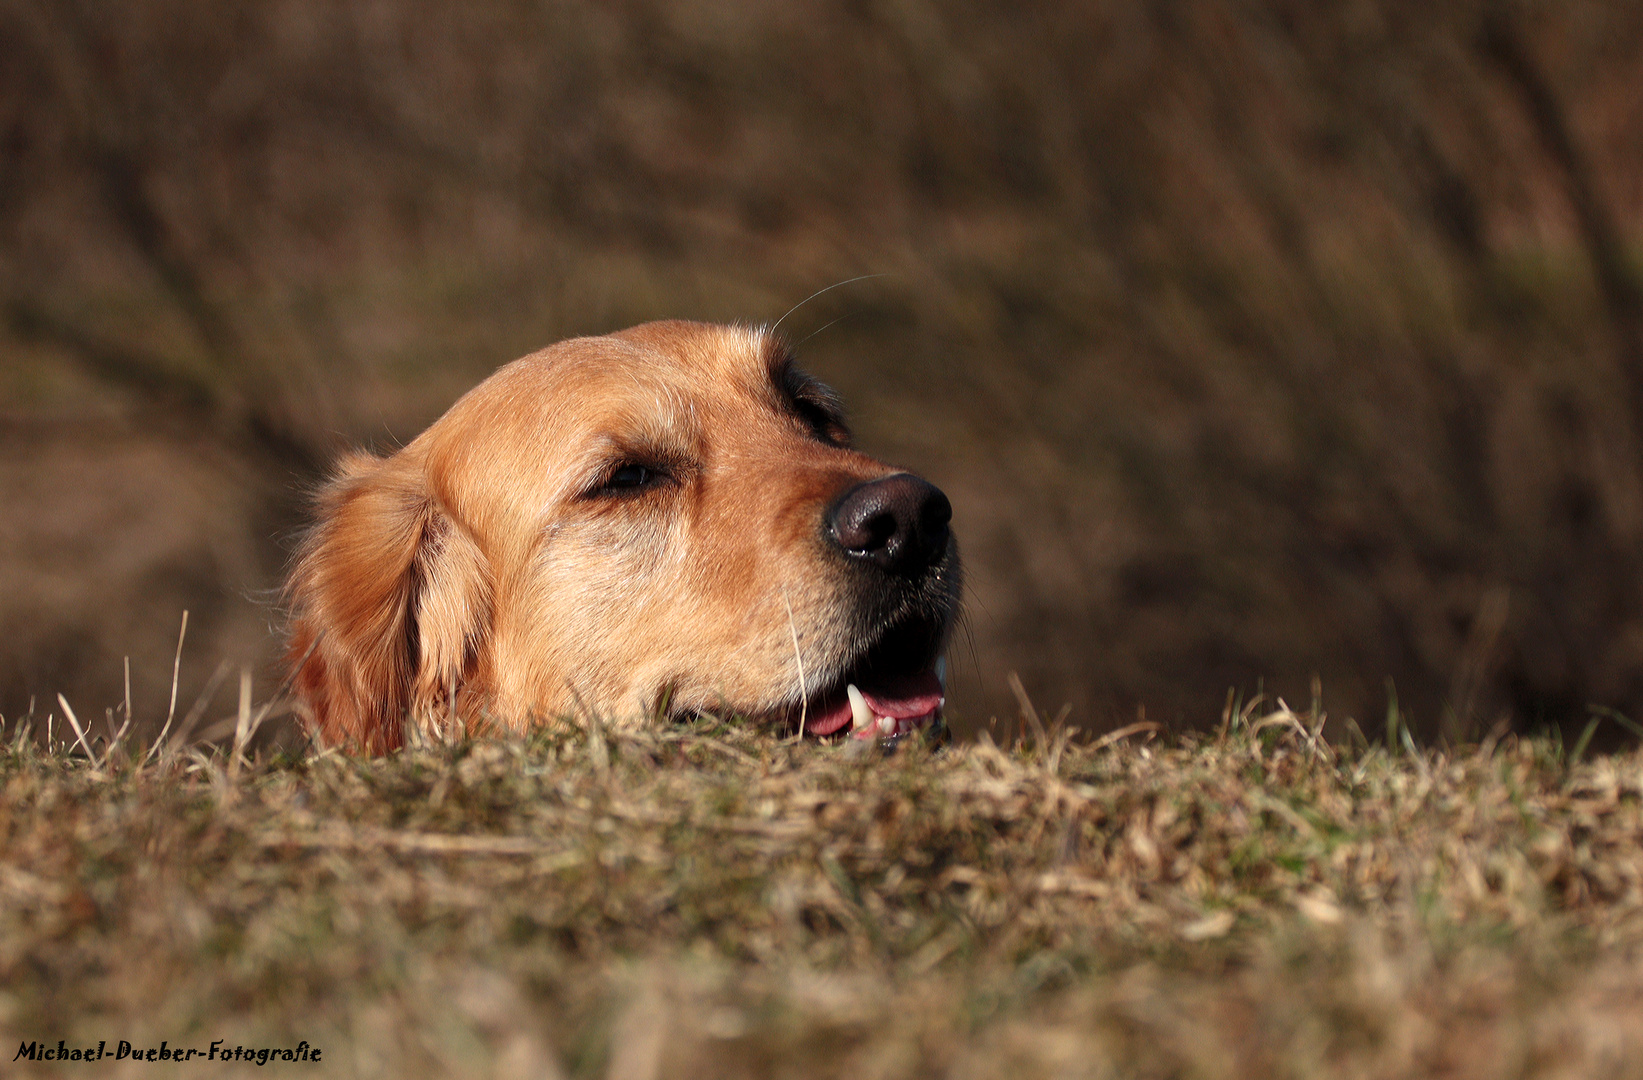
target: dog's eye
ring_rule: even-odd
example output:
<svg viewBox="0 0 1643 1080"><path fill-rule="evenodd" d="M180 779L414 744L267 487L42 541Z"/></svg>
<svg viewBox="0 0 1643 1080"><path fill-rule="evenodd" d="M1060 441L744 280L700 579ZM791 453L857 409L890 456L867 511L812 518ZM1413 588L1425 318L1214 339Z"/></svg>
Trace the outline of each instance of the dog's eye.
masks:
<svg viewBox="0 0 1643 1080"><path fill-rule="evenodd" d="M653 486L663 478L664 474L651 466L629 463L618 467L610 472L600 487L600 492L623 493L639 491Z"/></svg>

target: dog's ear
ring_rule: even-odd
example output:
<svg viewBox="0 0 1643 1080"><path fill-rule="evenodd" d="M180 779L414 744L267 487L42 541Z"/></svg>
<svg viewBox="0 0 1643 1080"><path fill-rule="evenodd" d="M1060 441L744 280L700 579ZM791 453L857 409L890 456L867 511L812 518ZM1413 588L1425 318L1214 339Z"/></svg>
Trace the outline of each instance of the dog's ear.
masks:
<svg viewBox="0 0 1643 1080"><path fill-rule="evenodd" d="M415 463L355 453L344 460L336 477L320 491L316 526L300 548L286 591L293 621L287 660L293 667L293 685L308 709L310 723L324 741L378 753L403 744L407 722L437 709L446 696L461 692L477 666L490 622L491 581L488 564L475 542L438 507Z"/></svg>

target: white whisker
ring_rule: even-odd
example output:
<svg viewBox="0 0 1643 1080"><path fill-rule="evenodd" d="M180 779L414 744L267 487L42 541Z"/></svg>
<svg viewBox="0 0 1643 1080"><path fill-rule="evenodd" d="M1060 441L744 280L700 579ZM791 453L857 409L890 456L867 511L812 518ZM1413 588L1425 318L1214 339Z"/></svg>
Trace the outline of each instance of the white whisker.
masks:
<svg viewBox="0 0 1643 1080"><path fill-rule="evenodd" d="M804 667L792 609L787 597L785 585L783 586L781 596L787 615L795 653L801 692L801 717L798 734L800 739L805 735L808 706L808 694Z"/></svg>
<svg viewBox="0 0 1643 1080"><path fill-rule="evenodd" d="M769 332L772 336L777 332L783 321L812 300L837 288L857 282L874 278L888 276L883 273L875 273L862 275L841 281L818 290L791 308L771 326Z"/></svg>

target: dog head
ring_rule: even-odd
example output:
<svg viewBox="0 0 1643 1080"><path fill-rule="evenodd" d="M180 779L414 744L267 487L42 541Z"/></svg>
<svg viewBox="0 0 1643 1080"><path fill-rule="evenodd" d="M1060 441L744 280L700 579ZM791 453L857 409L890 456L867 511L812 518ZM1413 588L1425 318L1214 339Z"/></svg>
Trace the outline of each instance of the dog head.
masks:
<svg viewBox="0 0 1643 1080"><path fill-rule="evenodd" d="M608 719L718 711L826 735L849 728L897 734L931 721L942 699L934 667L957 609L960 570L947 499L929 483L854 451L835 395L798 369L785 344L757 329L662 321L605 337L571 339L505 366L466 395L408 446L389 457L351 455L320 493L316 524L297 556L288 587L294 684L315 730L327 741L378 751L400 745L407 727L459 717L469 730L525 726L592 711Z"/></svg>

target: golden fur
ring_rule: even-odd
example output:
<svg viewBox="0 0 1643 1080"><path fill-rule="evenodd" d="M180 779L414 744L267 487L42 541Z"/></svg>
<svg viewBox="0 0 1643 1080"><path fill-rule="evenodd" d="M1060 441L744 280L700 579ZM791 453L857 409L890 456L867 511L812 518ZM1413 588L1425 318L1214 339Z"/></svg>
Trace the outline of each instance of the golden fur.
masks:
<svg viewBox="0 0 1643 1080"><path fill-rule="evenodd" d="M298 552L286 591L292 614L289 655L303 712L321 741L377 753L397 747L414 726L431 731L453 719L474 732L594 713L613 719L722 709L758 719L792 721L819 687L840 680L899 611L917 611L934 653L956 607L958 565L952 549L915 584L865 583L824 537L828 509L849 489L897 471L852 449L830 393L795 370L785 345L758 329L659 321L613 335L567 340L498 369L405 448L385 458L359 452L347 457L317 498L317 522Z"/></svg>

